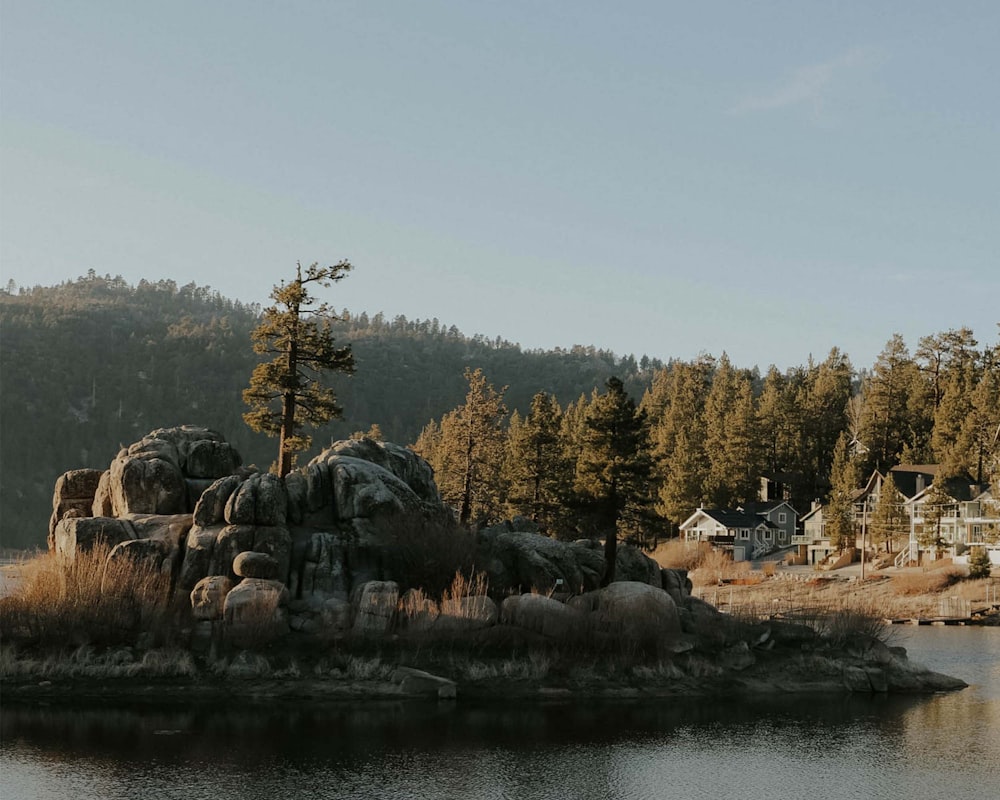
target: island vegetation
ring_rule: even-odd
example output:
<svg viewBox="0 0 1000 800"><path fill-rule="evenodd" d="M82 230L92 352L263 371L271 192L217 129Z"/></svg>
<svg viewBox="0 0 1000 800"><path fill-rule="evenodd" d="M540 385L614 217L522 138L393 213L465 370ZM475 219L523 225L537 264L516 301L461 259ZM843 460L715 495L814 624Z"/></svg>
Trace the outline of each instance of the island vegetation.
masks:
<svg viewBox="0 0 1000 800"><path fill-rule="evenodd" d="M5 546L31 544L37 534L40 487L48 483L48 553L24 567L20 588L0 601L3 642L0 675L18 697L81 690L79 680L93 680L96 694L110 693L107 678L170 679L169 694L234 691L232 678L271 680L266 693L330 694L363 692L505 695L550 691L621 696L774 691L935 691L962 683L915 668L885 640L883 613L855 602L824 606L792 619L749 604L725 614L692 593L691 573L710 568L705 551L659 563L648 555L672 540L680 521L700 504L733 505L754 500L762 473L787 474L791 502L829 496L833 513L863 471L908 460L940 462L949 475L995 476L1000 454L1000 346L981 347L967 328L922 338L912 358L901 338L894 335L871 370L858 373L836 347L822 362L782 371L736 368L725 355L665 363L593 350L526 352L506 341L467 337L438 323L336 313L307 290L339 281L351 267L343 262L331 268L312 265L275 289L271 308L246 307L194 286L126 282L93 274L58 287L8 290L2 297ZM253 431L280 437L272 472L246 465L241 450L267 465L263 442L237 424L236 387L251 375L244 418ZM304 423L332 442L304 465L295 457L311 445ZM883 519L884 545L891 550L895 527ZM274 359L254 366L248 345ZM160 419L169 423L122 446ZM412 449L390 443L389 434L413 442ZM180 415L209 426L174 424ZM454 402L457 372L465 399ZM9 425L30 415L38 425Z"/></svg>

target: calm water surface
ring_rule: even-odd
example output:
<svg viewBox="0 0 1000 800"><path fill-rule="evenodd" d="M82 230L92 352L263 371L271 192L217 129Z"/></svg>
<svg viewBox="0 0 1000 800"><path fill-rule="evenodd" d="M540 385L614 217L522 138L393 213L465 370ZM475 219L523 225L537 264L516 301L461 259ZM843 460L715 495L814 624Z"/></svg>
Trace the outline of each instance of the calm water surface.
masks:
<svg viewBox="0 0 1000 800"><path fill-rule="evenodd" d="M490 706L396 704L275 710L193 709L188 711L5 709L0 720L0 799L121 798L204 800L296 798L555 798L793 798L797 800L880 798L995 800L1000 796L1000 628L907 628L899 637L914 660L973 684L961 692L927 698L842 697L826 700L797 698L722 705L704 701L588 705Z"/></svg>

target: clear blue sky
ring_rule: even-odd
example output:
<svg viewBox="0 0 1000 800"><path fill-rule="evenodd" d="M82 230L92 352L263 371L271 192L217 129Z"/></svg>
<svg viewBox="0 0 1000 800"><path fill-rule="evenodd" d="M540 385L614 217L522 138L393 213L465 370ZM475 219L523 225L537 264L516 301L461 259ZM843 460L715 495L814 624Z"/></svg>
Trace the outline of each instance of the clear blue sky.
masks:
<svg viewBox="0 0 1000 800"><path fill-rule="evenodd" d="M352 260L357 270L328 295L337 307L430 318L534 348L584 344L665 358L727 351L738 365L799 364L836 346L867 367L894 331L914 347L919 336L965 325L994 343L1000 304L1000 2L982 2L511 2L61 2L3 0L0 10L0 277L24 285L56 283L87 272L206 284L231 297L260 302L296 262Z"/></svg>

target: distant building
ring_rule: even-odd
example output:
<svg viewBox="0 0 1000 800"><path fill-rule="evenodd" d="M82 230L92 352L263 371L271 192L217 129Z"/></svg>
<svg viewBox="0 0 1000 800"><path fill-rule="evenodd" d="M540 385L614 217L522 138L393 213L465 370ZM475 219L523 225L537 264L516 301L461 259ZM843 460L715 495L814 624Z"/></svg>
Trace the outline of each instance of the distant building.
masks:
<svg viewBox="0 0 1000 800"><path fill-rule="evenodd" d="M742 561L756 559L774 550L791 545L797 526L797 512L790 504L782 500L778 502L748 504L744 507L735 509L723 508L699 508L680 525L680 531L687 542L708 542L715 548L731 553L734 561Z"/></svg>

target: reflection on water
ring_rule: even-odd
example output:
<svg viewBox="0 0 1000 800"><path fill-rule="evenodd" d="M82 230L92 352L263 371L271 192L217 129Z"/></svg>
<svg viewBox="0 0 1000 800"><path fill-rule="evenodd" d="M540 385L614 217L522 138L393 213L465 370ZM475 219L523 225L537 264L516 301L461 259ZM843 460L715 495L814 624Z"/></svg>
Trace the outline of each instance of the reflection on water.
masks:
<svg viewBox="0 0 1000 800"><path fill-rule="evenodd" d="M179 711L127 710L5 709L0 722L0 795L4 798L270 798L280 797L577 798L802 798L811 794L826 798L994 798L1000 781L1000 629L948 629L912 630L906 643L914 659L976 684L966 691L932 698L839 697L828 699L786 697L742 703L713 701L547 704L529 706L380 703L266 710L205 707Z"/></svg>

